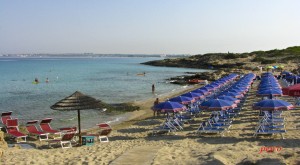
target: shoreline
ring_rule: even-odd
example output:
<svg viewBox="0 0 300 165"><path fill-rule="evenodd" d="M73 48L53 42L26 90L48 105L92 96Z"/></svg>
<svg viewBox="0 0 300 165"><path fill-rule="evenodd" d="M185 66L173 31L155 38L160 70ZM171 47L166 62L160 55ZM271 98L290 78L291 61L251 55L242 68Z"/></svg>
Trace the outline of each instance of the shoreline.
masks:
<svg viewBox="0 0 300 165"><path fill-rule="evenodd" d="M141 120L149 118L153 116L153 112L151 109L151 108L156 97L152 97L154 98L149 98L137 101L127 102L128 103L133 104L131 105L140 107L140 110L136 110L131 112L126 112L123 114L121 115L127 116L127 118L118 122L114 124L115 123L109 124L113 127L112 128L116 130L121 129L132 124ZM189 85L185 88L181 88L174 91L169 92L165 94L160 95L159 100L160 98L160 102L162 102L169 98L171 98L187 92L201 87L203 85L194 84L196 85ZM96 126L85 130L83 131L92 131L92 132L98 129Z"/></svg>

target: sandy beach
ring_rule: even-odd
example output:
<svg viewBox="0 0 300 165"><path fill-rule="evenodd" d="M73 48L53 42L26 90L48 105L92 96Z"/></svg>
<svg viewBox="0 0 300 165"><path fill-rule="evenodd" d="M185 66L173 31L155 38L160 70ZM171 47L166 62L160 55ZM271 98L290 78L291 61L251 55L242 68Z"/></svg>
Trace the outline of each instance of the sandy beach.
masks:
<svg viewBox="0 0 300 165"><path fill-rule="evenodd" d="M154 99L134 103L142 108L140 111L130 112L132 117L129 120L113 126L113 131L109 138L110 142L106 143L97 142L92 146L85 146L63 149L59 147L53 148L48 148L46 142L39 142L35 140L29 139L28 143L36 147L32 149L20 149L20 147L11 147L5 150L0 162L5 165L8 164L115 164L152 164L156 165L165 164L224 164L228 165L235 164L300 164L300 144L300 132L299 130L300 112L299 108L284 113L286 129L285 140L279 136L254 138L253 135L256 124L258 120L258 112L252 109L253 103L261 99L255 95L258 83L256 80L251 90L239 116L234 119L230 132L225 133L224 137L217 135L198 135L196 131L202 121L205 121L211 112L206 112L202 114L189 124L184 125L184 130L176 132L175 134L168 134L152 136L152 129L163 122L164 117L153 117L153 112L149 109L153 104ZM264 147L275 147L279 149L272 152L266 152ZM292 97L283 97L281 98L292 103L294 102ZM176 96L187 91L178 91L172 95ZM162 100L173 96L165 96L165 98L159 98Z"/></svg>

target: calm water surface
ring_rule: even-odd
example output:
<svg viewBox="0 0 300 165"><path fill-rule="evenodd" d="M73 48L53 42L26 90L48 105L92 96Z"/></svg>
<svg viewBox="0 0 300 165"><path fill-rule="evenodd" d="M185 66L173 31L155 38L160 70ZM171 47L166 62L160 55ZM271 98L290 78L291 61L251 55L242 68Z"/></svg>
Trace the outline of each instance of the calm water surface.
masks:
<svg viewBox="0 0 300 165"><path fill-rule="evenodd" d="M176 76L181 75L185 72L197 72L205 70L163 67L156 67L139 64L146 61L160 59L158 58L0 58L0 81L1 85L0 92L0 112L9 111L13 111L13 116L18 117L23 124L27 121L33 119L39 120L46 117L52 117L54 127L77 125L77 111L65 112L50 110L51 105L77 91L79 91L108 103L117 103L141 100L158 97L162 95L184 87L176 85L170 84L164 79ZM113 116L109 116L102 112L94 110L86 110L81 113L82 119L82 127L87 128L93 126L97 123L102 122L116 122L126 117L123 115ZM152 94L151 89L152 84L155 84L156 90L155 95ZM39 78L40 84L32 84L35 78ZM145 76L137 75L144 72ZM45 83L47 77L50 83Z"/></svg>

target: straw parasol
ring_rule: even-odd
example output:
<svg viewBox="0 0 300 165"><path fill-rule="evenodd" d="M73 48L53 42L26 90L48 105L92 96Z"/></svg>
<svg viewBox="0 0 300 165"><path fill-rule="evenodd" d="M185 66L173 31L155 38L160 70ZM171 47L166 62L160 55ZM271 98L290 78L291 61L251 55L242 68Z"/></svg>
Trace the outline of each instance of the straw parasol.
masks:
<svg viewBox="0 0 300 165"><path fill-rule="evenodd" d="M81 145L81 133L80 114L80 110L97 109L103 107L103 103L102 105L101 101L97 100L96 99L89 96L85 95L78 91L76 91L76 92L69 96L61 100L50 107L51 109L55 110L66 111L70 111L77 110L78 114L78 122L79 138L79 142Z"/></svg>

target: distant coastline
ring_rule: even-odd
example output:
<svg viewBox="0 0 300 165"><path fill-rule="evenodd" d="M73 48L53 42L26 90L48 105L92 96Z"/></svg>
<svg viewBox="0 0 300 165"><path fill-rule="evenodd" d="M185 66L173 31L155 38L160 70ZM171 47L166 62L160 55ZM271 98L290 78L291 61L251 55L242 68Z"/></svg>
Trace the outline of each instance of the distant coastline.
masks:
<svg viewBox="0 0 300 165"><path fill-rule="evenodd" d="M144 58L144 57L148 58L150 57L172 58L187 57L191 55L186 54L103 54L85 53L70 53L54 54L50 54L44 53L46 54L4 54L0 55L0 58L94 58L113 57L139 57Z"/></svg>

